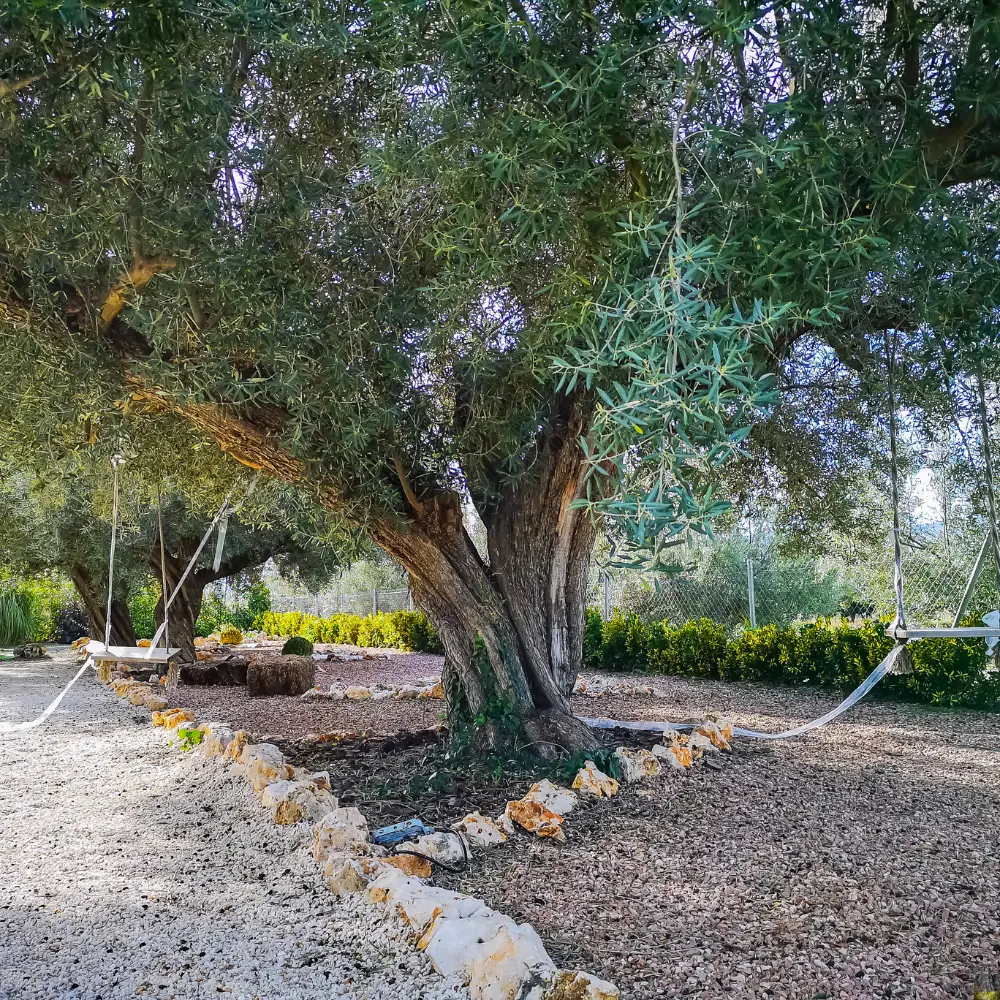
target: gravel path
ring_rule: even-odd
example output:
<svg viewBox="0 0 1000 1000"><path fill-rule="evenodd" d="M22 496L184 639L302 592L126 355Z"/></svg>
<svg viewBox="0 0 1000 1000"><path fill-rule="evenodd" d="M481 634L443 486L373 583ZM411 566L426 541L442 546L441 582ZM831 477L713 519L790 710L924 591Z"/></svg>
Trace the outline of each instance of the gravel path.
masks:
<svg viewBox="0 0 1000 1000"><path fill-rule="evenodd" d="M1000 970L1000 715L947 711L869 700L837 722L798 740L769 745L742 739L721 772L702 767L627 787L618 798L567 819L567 846L523 840L451 883L517 918L532 922L559 964L590 969L619 985L626 1000L666 997L737 1000L762 998L860 1000L899 997L915 1000L971 999L975 975ZM687 719L713 711L730 712L741 724L776 731L821 714L837 701L832 692L649 677L670 699L628 698L573 699L577 713L620 718Z"/></svg>
<svg viewBox="0 0 1000 1000"><path fill-rule="evenodd" d="M225 995L237 1000L315 1000L339 997L361 1000L462 1000L468 992L434 974L420 955L371 922L372 909L333 898L308 853L293 849L304 834L270 824L247 788L198 755L165 748L166 736L149 725L148 714L117 701L88 674L79 682L44 728L0 739L0 1000L111 1000L139 996L196 1000ZM55 662L0 665L0 717L19 721L37 715L76 668L65 658Z"/></svg>

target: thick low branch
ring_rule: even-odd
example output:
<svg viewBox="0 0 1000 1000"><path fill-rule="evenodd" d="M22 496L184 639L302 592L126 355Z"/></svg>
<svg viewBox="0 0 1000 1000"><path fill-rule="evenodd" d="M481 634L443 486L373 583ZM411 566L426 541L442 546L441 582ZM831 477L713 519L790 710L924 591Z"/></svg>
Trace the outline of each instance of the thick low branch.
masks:
<svg viewBox="0 0 1000 1000"><path fill-rule="evenodd" d="M119 313L128 300L130 294L145 287L153 277L176 266L176 261L171 258L163 256L137 257L134 263L109 291L101 307L100 313L102 322L105 326L109 325Z"/></svg>
<svg viewBox="0 0 1000 1000"><path fill-rule="evenodd" d="M45 74L39 73L11 80L6 80L0 81L0 101L28 87L34 83L42 79Z"/></svg>
<svg viewBox="0 0 1000 1000"><path fill-rule="evenodd" d="M935 163L957 151L966 138L979 127L988 121L988 117L979 107L970 107L957 113L947 125L936 127L927 131L924 138L924 153L929 163Z"/></svg>

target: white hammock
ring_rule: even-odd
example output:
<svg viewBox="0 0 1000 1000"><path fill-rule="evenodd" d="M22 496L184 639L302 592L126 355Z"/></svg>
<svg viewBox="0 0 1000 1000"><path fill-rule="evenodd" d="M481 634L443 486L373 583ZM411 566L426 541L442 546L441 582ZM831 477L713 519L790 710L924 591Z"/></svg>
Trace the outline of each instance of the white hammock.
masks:
<svg viewBox="0 0 1000 1000"><path fill-rule="evenodd" d="M826 724L850 709L859 701L888 674L893 672L896 661L906 647L897 644L866 679L834 709L822 716L789 730L777 733L770 733L734 727L734 735L765 740L787 739L809 732ZM600 729L620 728L635 731L663 732L691 730L695 724L647 721L623 721L600 718L580 718L591 728Z"/></svg>

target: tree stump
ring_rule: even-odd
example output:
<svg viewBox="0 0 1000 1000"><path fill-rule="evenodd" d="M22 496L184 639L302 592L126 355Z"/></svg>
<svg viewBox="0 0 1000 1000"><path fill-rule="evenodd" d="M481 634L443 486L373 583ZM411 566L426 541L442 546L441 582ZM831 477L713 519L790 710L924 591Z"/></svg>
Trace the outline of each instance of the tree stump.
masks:
<svg viewBox="0 0 1000 1000"><path fill-rule="evenodd" d="M310 657L294 656L282 656L273 658L253 657L247 672L247 688L249 696L288 695L300 695L315 686L316 664Z"/></svg>

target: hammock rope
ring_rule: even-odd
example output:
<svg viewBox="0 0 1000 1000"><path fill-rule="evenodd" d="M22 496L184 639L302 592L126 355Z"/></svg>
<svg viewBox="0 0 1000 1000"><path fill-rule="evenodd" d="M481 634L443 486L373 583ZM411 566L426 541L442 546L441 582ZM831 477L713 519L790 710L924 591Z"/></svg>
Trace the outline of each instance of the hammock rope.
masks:
<svg viewBox="0 0 1000 1000"><path fill-rule="evenodd" d="M164 602L164 618L143 658L148 659L167 629L169 608L183 585L220 520L230 512L230 503L236 486L228 494L182 574L177 586ZM109 551L109 584L105 633L104 652L110 648L111 618L113 595L113 575L115 560L119 514L119 468L124 459L117 455L112 459L113 473L112 529ZM91 654L72 678L37 718L21 723L0 722L0 735L30 730L43 724L54 712L67 694L88 668L94 666L96 659L94 653L100 649L100 643L94 643ZM259 470L250 482L244 502L252 495L261 475ZM163 539L162 510L158 510L158 519L162 560L165 547ZM164 574L164 595L166 590Z"/></svg>
<svg viewBox="0 0 1000 1000"><path fill-rule="evenodd" d="M863 698L887 675L898 671L897 662L905 653L905 644L900 642L895 645L879 665L871 672L867 678L836 707L824 715L783 732L771 733L741 728L733 728L734 735L762 740L780 740L792 738L820 728L849 710ZM580 717L582 721L592 728L599 729L621 728L633 731L666 732L676 731L681 732L693 729L696 724L647 721L632 722L598 718Z"/></svg>

